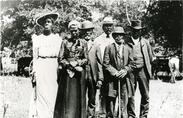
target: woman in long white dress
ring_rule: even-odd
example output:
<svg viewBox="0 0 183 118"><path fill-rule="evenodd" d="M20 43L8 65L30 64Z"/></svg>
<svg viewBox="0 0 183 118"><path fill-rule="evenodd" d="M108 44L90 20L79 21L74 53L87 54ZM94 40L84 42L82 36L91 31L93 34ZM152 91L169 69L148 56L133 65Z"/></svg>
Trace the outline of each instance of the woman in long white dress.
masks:
<svg viewBox="0 0 183 118"><path fill-rule="evenodd" d="M29 113L29 117L32 118L52 118L53 116L54 108L56 97L58 87L57 80L57 70L58 64L57 60L59 51L61 44L62 39L61 38L58 34L54 34L52 31L54 22L58 18L58 14L54 13L48 13L37 19L37 24L43 26L44 30L42 34L40 35L34 35L32 36L33 48L33 72L35 77L36 83L35 89L33 99L31 104L32 106Z"/></svg>

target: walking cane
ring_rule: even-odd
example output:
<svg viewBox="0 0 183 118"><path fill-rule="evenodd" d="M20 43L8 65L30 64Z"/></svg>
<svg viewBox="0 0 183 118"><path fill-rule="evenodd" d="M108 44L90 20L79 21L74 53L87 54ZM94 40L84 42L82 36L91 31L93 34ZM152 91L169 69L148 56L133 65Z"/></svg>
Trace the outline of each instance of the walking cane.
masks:
<svg viewBox="0 0 183 118"><path fill-rule="evenodd" d="M120 85L120 80L118 80L118 105L119 103L118 107L119 111L118 118L121 118L121 105L120 101L121 97L120 88L121 90Z"/></svg>

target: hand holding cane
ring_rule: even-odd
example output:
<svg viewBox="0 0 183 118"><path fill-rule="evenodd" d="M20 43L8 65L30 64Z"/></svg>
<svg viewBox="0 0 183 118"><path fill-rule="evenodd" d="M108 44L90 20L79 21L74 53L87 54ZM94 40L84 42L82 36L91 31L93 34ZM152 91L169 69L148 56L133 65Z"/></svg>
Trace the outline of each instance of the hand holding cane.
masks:
<svg viewBox="0 0 183 118"><path fill-rule="evenodd" d="M119 74L118 78L119 76L118 83L118 109L119 111L118 118L121 118L121 84L120 80L125 77L125 76L127 73L128 72L124 69L120 71L119 70Z"/></svg>
<svg viewBox="0 0 183 118"><path fill-rule="evenodd" d="M116 72L116 76L115 74L116 78L118 78L118 97L116 99L115 108L116 114L118 110L118 118L121 118L121 109L120 111L121 106L120 99L121 94L120 91L121 93L120 88L121 90L120 83L120 76L119 78L120 74L120 72L119 70L117 74Z"/></svg>

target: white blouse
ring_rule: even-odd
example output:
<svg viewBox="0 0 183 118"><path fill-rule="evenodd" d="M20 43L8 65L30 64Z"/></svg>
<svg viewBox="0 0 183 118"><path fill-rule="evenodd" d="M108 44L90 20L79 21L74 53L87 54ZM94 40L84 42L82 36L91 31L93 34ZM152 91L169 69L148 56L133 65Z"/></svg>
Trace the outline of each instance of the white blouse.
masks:
<svg viewBox="0 0 183 118"><path fill-rule="evenodd" d="M44 57L55 57L53 56L57 57L59 53L59 51L61 44L62 40L60 36L57 34L51 34L47 36L46 36L42 34L38 36L37 35L33 35L32 37L33 47L33 57L35 58L39 56Z"/></svg>

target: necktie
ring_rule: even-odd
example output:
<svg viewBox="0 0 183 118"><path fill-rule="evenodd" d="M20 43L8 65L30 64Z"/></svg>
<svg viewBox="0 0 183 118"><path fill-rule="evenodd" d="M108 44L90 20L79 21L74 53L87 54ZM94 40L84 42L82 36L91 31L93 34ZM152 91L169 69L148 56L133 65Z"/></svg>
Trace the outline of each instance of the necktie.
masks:
<svg viewBox="0 0 183 118"><path fill-rule="evenodd" d="M118 45L118 52L121 59L122 54L120 53L122 53L121 49L121 45Z"/></svg>
<svg viewBox="0 0 183 118"><path fill-rule="evenodd" d="M117 59L119 68L121 69L121 68L123 64L123 49L124 51L123 47L124 49L123 45L118 45L117 48Z"/></svg>
<svg viewBox="0 0 183 118"><path fill-rule="evenodd" d="M120 45L118 45L117 48L117 60L118 66L117 64L118 70L120 70L121 64L120 51Z"/></svg>

